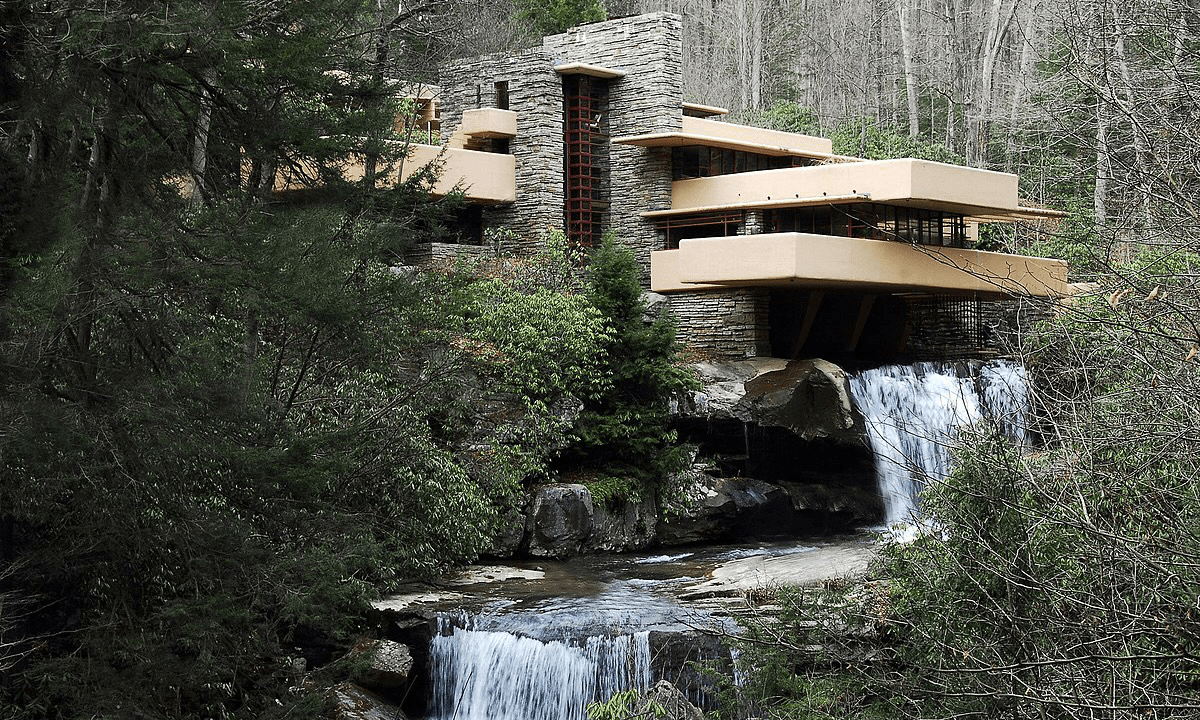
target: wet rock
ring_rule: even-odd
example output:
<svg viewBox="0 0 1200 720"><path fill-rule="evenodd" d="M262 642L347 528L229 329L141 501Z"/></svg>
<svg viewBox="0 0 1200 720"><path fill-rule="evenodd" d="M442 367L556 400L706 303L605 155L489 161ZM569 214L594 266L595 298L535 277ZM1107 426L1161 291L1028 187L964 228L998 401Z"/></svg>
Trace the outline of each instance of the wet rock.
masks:
<svg viewBox="0 0 1200 720"><path fill-rule="evenodd" d="M759 426L785 428L806 440L829 437L860 444L864 442L863 428L856 420L850 398L846 373L837 365L821 359L788 361L777 358L756 357L729 363L701 363L693 365L704 386L689 397L682 398L674 405L680 416L713 420L734 420Z"/></svg>
<svg viewBox="0 0 1200 720"><path fill-rule="evenodd" d="M663 720L703 720L704 716L702 711L690 702L680 689L665 680L661 680L651 688L642 694L635 706L635 715L648 717L659 718Z"/></svg>
<svg viewBox="0 0 1200 720"><path fill-rule="evenodd" d="M715 477L695 467L689 474L690 483L683 488L687 505L681 512L662 518L657 527L657 541L664 545L680 545L736 537L750 537L786 533L790 524L792 509L790 497L784 489L779 486L750 478L727 478Z"/></svg>
<svg viewBox="0 0 1200 720"><path fill-rule="evenodd" d="M719 363L697 363L692 366L703 384L702 388L679 400L674 406L677 412L683 416L700 417L708 419L734 419L734 409L746 393L745 383L762 374L785 369L787 361L776 358L755 357L739 361Z"/></svg>
<svg viewBox="0 0 1200 720"><path fill-rule="evenodd" d="M782 482L782 486L788 493L793 507L798 513L823 515L825 524L834 524L833 529L860 527L877 523L883 516L883 501L875 485L865 486L848 484L832 485Z"/></svg>
<svg viewBox="0 0 1200 720"><path fill-rule="evenodd" d="M872 559L877 555L878 547L870 540L852 540L838 543L815 546L808 550L778 556L758 555L730 560L714 568L708 580L690 587L678 595L683 600L695 600L725 596L744 596L748 592L773 589L783 585L813 585L833 578L859 577L865 575Z"/></svg>
<svg viewBox="0 0 1200 720"><path fill-rule="evenodd" d="M645 548L654 540L658 521L657 505L652 496L639 501L631 500L619 501L611 509L603 504L594 504L594 510L591 534L584 543L583 550L590 552L626 552Z"/></svg>
<svg viewBox="0 0 1200 720"><path fill-rule="evenodd" d="M380 696L352 683L340 683L329 690L329 696L334 706L333 717L339 720L407 720L405 713L397 706L390 703Z"/></svg>
<svg viewBox="0 0 1200 720"><path fill-rule="evenodd" d="M388 640L364 640L356 645L351 652L351 657L362 657L367 665L360 670L357 679L361 685L374 690L391 690L405 687L412 672L414 660L407 646Z"/></svg>
<svg viewBox="0 0 1200 720"><path fill-rule="evenodd" d="M591 496L586 486L579 484L542 485L536 492L526 519L526 535L529 554L536 557L566 558L579 552L585 539L592 533L594 510Z"/></svg>
<svg viewBox="0 0 1200 720"><path fill-rule="evenodd" d="M856 428L846 373L839 367L820 358L790 362L782 369L758 375L745 383L745 394L732 410L733 416L746 422L753 422L762 427L784 427L806 440L822 437L834 437L862 443L863 437L862 428Z"/></svg>

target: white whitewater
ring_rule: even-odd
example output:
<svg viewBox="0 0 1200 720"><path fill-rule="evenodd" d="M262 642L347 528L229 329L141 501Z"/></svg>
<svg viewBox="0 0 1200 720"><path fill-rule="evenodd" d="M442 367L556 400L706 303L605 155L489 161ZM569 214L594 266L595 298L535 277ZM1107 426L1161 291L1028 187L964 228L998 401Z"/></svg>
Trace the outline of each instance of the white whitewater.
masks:
<svg viewBox="0 0 1200 720"><path fill-rule="evenodd" d="M432 684L435 690L430 717L439 720L584 720L587 703L606 699L622 689L649 689L651 682L649 631L612 637L592 636L579 641L563 640L542 641L501 630L477 630L450 628L448 634L439 634L431 644Z"/></svg>
<svg viewBox="0 0 1200 720"><path fill-rule="evenodd" d="M921 526L918 498L927 481L944 479L951 471L951 452L959 428L987 418L995 422L1007 434L1023 444L1026 440L1026 419L1028 412L1027 375L1023 366L1007 361L993 361L985 364L965 363L958 365L926 362L910 366L886 366L862 372L850 378L850 389L856 406L865 419L868 438L876 459L876 471L888 526ZM959 375L957 367L974 368L973 374Z"/></svg>
<svg viewBox="0 0 1200 720"><path fill-rule="evenodd" d="M430 644L431 691L428 720L585 720L587 703L606 700L618 691L650 689L655 679L651 663L650 631L686 631L685 611L673 601L655 596L629 580L614 583L597 596L551 598L526 607L502 602L479 614L458 613L439 617L438 632Z"/></svg>

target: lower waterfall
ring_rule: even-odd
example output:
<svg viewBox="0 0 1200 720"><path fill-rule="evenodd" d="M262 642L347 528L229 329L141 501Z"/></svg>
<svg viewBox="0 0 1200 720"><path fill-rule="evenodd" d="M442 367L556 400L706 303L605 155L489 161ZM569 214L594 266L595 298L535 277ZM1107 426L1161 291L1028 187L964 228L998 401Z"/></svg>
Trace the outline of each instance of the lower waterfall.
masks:
<svg viewBox="0 0 1200 720"><path fill-rule="evenodd" d="M453 627L448 634L439 634L431 643L432 683L436 689L429 718L440 720L584 720L587 702L607 699L616 692L627 689L647 690L651 680L649 631L612 637L592 636L577 642L569 640L542 641L501 630L474 630Z"/></svg>
<svg viewBox="0 0 1200 720"><path fill-rule="evenodd" d="M865 419L868 439L876 458L876 470L885 512L885 523L889 528L899 524L921 524L917 496L930 479L944 479L951 469L951 453L957 429L985 418L993 420L1007 434L1023 444L1026 440L1026 419L1028 412L1027 375L1023 365L1000 360L986 363L965 363L949 364L925 362L909 366L886 366L862 372L850 378L850 390L855 404Z"/></svg>
<svg viewBox="0 0 1200 720"><path fill-rule="evenodd" d="M429 654L431 691L427 720L585 720L587 703L607 700L618 691L649 689L665 670L658 661L652 668L651 631L681 633L718 621L698 617L670 600L653 595L636 583L616 582L599 595L541 600L524 607L501 602L478 614L461 612L439 615ZM695 703L703 698L686 692Z"/></svg>

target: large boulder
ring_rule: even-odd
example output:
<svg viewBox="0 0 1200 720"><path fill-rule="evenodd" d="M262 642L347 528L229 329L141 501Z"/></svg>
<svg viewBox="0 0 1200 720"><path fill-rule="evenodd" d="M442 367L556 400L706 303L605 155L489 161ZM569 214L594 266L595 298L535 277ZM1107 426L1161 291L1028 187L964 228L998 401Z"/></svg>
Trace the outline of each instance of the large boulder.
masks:
<svg viewBox="0 0 1200 720"><path fill-rule="evenodd" d="M837 365L821 359L788 361L777 358L756 357L734 362L718 363L700 363L693 366L704 386L689 396L677 400L674 406L680 416L710 420L734 420L758 426L785 428L804 440L826 437L861 444L865 436L853 410L846 373Z"/></svg>
<svg viewBox="0 0 1200 720"><path fill-rule="evenodd" d="M697 363L691 366L700 380L702 388L678 399L673 405L674 411L685 417L695 417L713 420L735 419L734 409L746 393L746 383L763 374L785 369L788 361L776 358L755 357L739 361Z"/></svg>
<svg viewBox="0 0 1200 720"><path fill-rule="evenodd" d="M339 720L407 720L407 717L399 707L360 686L350 683L340 683L329 690L329 696L334 707L333 717Z"/></svg>
<svg viewBox="0 0 1200 720"><path fill-rule="evenodd" d="M413 656L406 645L388 640L364 640L357 644L351 652L352 656L357 656L363 659L364 665L357 673L357 681L365 687L376 690L392 690L405 687L408 683L414 664Z"/></svg>
<svg viewBox="0 0 1200 720"><path fill-rule="evenodd" d="M731 412L738 419L766 427L784 427L806 441L821 437L829 437L861 441L863 434L856 427L846 373L839 367L820 358L789 362L783 369L758 375L745 383L745 393Z"/></svg>
<svg viewBox="0 0 1200 720"><path fill-rule="evenodd" d="M534 496L526 520L526 537L528 554L537 557L565 558L578 553L593 529L594 509L591 495L586 486L579 484L555 484L540 487Z"/></svg>
<svg viewBox="0 0 1200 720"><path fill-rule="evenodd" d="M658 521L657 505L652 496L641 500L622 500L609 507L602 503L594 505L594 510L591 534L584 543L583 549L590 552L626 552L645 548L654 540Z"/></svg>
<svg viewBox="0 0 1200 720"><path fill-rule="evenodd" d="M873 485L843 484L825 484L782 482L781 486L787 491L795 511L801 515L823 518L830 530L840 530L850 527L859 527L879 522L883 516L883 501L877 487Z"/></svg>

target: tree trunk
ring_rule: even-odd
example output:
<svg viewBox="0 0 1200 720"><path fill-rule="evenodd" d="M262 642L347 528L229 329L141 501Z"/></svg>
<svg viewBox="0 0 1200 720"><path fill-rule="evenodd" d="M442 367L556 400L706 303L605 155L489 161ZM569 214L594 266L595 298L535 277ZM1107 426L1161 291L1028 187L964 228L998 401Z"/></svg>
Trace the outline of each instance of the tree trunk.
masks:
<svg viewBox="0 0 1200 720"><path fill-rule="evenodd" d="M920 134L920 127L918 93L918 83L915 66L914 52L912 44L913 40L908 28L908 19L909 9L907 5L908 0L896 0L901 44L901 54L903 65L907 104L909 135L916 136Z"/></svg>
<svg viewBox="0 0 1200 720"><path fill-rule="evenodd" d="M192 184L189 202L194 209L205 203L208 188L206 173L208 158L208 141L211 127L214 99L211 86L215 81L215 72L210 69L201 74L200 97L193 143L191 168Z"/></svg>

